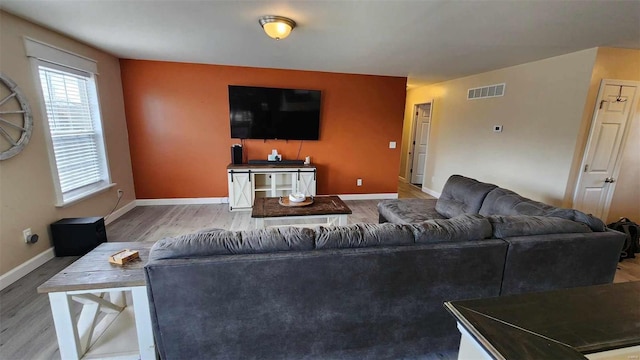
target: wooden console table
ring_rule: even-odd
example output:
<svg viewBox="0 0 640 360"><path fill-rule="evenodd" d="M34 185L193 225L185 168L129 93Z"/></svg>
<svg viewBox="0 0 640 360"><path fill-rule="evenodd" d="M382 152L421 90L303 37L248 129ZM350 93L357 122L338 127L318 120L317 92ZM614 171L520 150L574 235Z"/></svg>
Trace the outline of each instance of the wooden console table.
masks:
<svg viewBox="0 0 640 360"><path fill-rule="evenodd" d="M38 293L48 293L62 359L101 358L136 359L148 360L156 359L156 354L143 267L147 261L152 243L138 242L114 242L101 244L38 287ZM122 266L114 265L108 262L108 257L123 249L139 250L140 259ZM72 301L82 304L81 314L76 319L71 308ZM127 301L126 294L130 292L131 304Z"/></svg>
<svg viewBox="0 0 640 360"><path fill-rule="evenodd" d="M235 165L232 164L227 167L228 178L229 206L229 211L247 210L251 210L255 199L267 197L272 197L287 196L292 193L302 192L307 196L316 196L316 167L312 165L304 165L298 166L286 164L258 165L251 165L247 164Z"/></svg>

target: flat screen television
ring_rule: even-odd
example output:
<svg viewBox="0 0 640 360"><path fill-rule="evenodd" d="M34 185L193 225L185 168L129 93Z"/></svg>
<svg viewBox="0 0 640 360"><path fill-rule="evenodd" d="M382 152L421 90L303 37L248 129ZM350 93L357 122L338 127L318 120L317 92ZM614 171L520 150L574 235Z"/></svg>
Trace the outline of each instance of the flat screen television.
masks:
<svg viewBox="0 0 640 360"><path fill-rule="evenodd" d="M248 139L315 140L319 140L319 133L321 98L321 91L317 90L287 89L229 85L229 104L231 131L231 138Z"/></svg>

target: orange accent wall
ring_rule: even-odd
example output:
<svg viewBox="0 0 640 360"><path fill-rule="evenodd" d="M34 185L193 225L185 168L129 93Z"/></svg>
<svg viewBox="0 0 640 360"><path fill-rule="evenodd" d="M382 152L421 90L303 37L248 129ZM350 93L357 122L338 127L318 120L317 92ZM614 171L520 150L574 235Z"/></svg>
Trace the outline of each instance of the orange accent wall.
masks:
<svg viewBox="0 0 640 360"><path fill-rule="evenodd" d="M120 63L130 147L136 194L139 199L215 197L228 197L226 167L230 162L230 146L241 141L230 138L230 128L227 85L238 85L322 90L322 100L319 141L303 141L300 159L311 155L312 163L318 167L317 186L318 194L343 194L396 193L401 149L389 149L389 141L401 142L404 111L406 78L211 65L131 60L122 59ZM299 140L245 140L245 159L265 159L272 149L277 149L284 159L295 159L300 145ZM363 186L356 187L356 178L363 178Z"/></svg>

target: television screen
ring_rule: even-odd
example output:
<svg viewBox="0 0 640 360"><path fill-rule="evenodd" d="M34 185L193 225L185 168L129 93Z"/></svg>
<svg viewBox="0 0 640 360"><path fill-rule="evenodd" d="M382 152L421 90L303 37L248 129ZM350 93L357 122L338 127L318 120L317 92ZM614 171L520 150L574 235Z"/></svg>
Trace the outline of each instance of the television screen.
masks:
<svg viewBox="0 0 640 360"><path fill-rule="evenodd" d="M276 88L252 87L229 85L229 104L231 131L231 138L252 139L315 140L319 140L319 132L321 91L317 90L286 89Z"/></svg>

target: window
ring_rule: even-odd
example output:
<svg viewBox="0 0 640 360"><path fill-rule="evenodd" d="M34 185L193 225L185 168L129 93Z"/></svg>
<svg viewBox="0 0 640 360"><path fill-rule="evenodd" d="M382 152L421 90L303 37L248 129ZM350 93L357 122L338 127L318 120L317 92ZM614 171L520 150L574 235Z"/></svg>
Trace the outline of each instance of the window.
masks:
<svg viewBox="0 0 640 360"><path fill-rule="evenodd" d="M39 57L34 62L42 92L48 130L53 173L57 196L57 206L63 206L110 187L110 182L106 156L94 73L77 68L60 65L60 60L70 56L76 56L54 48L48 48L59 51L60 58L54 59L55 63ZM36 43L42 47L44 44Z"/></svg>

